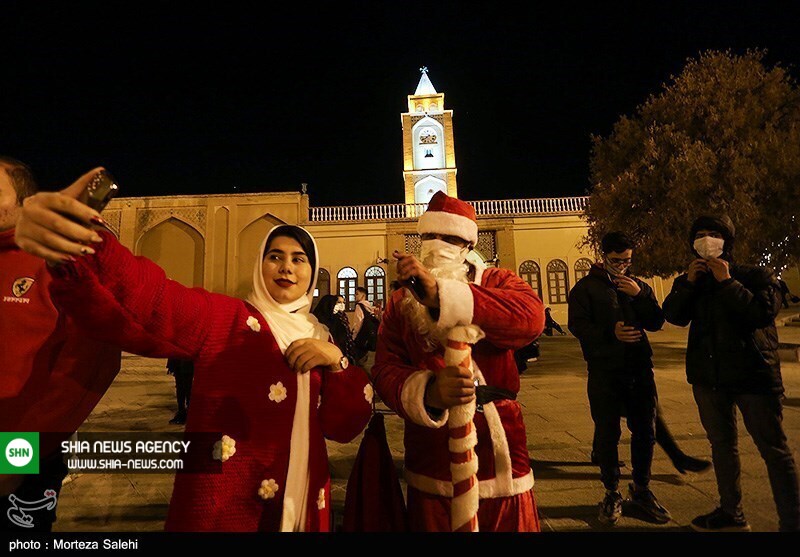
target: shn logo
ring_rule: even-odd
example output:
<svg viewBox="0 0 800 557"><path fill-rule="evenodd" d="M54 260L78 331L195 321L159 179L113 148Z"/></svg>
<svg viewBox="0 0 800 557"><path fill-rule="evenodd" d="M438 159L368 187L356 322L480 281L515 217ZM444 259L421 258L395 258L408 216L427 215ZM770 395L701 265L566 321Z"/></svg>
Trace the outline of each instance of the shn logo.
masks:
<svg viewBox="0 0 800 557"><path fill-rule="evenodd" d="M15 280L12 286L12 293L15 297L19 298L23 296L28 292L35 281L35 279L28 277L22 277Z"/></svg>
<svg viewBox="0 0 800 557"><path fill-rule="evenodd" d="M2 447L3 453L0 459L0 474L39 474L39 432L0 432L0 447Z"/></svg>

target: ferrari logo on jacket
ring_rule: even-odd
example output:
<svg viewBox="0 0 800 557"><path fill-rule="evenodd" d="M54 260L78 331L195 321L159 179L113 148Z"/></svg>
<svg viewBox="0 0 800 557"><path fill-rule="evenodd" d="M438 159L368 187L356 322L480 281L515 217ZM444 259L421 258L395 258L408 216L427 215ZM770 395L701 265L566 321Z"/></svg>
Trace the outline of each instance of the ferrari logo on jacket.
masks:
<svg viewBox="0 0 800 557"><path fill-rule="evenodd" d="M12 294L17 298L24 296L28 292L35 281L33 278L27 277L22 277L15 280L12 286Z"/></svg>

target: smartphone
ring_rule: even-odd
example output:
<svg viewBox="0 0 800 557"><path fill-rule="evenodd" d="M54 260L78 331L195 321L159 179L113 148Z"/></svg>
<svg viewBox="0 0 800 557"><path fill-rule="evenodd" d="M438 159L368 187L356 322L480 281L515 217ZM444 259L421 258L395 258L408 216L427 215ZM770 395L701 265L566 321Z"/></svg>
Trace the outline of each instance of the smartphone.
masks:
<svg viewBox="0 0 800 557"><path fill-rule="evenodd" d="M103 211L106 206L118 193L119 187L116 181L108 171L104 170L99 170L93 177L84 192L81 201L99 213Z"/></svg>

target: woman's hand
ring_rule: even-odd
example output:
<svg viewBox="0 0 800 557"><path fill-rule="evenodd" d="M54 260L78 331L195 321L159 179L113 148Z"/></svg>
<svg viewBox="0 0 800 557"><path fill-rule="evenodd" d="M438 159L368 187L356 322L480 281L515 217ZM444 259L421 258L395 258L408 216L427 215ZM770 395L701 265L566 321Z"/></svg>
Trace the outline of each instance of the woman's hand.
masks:
<svg viewBox="0 0 800 557"><path fill-rule="evenodd" d="M332 368L337 371L340 367L339 364L343 355L340 349L334 344L327 341L316 339L300 339L291 343L286 350L284 355L290 367L297 373L304 373L310 371L313 367L323 366Z"/></svg>
<svg viewBox="0 0 800 557"><path fill-rule="evenodd" d="M95 232L89 228L94 222L102 222L99 213L77 200L93 177L102 168L95 168L82 176L67 188L59 192L41 192L29 197L24 200L20 216L16 224L15 239L20 248L27 252L45 259L49 264L54 265L75 260L73 256L81 256L95 253L89 244L101 242L102 238Z"/></svg>

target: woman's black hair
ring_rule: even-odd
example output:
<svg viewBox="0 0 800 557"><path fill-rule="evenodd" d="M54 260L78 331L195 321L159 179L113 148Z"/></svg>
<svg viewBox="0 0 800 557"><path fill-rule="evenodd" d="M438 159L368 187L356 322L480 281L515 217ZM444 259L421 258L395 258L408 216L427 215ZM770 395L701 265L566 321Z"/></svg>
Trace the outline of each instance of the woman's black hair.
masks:
<svg viewBox="0 0 800 557"><path fill-rule="evenodd" d="M296 240L307 256L313 273L317 273L316 258L314 243L307 231L300 227L292 225L280 225L274 229L269 236L265 245L264 253L262 253L262 261L269 251L271 243L276 237L287 237ZM313 284L316 277L312 277L311 284Z"/></svg>
<svg viewBox="0 0 800 557"><path fill-rule="evenodd" d="M316 316L319 321L329 327L329 329L333 318L333 310L338 300L339 296L331 294L327 294L319 299L312 313Z"/></svg>

